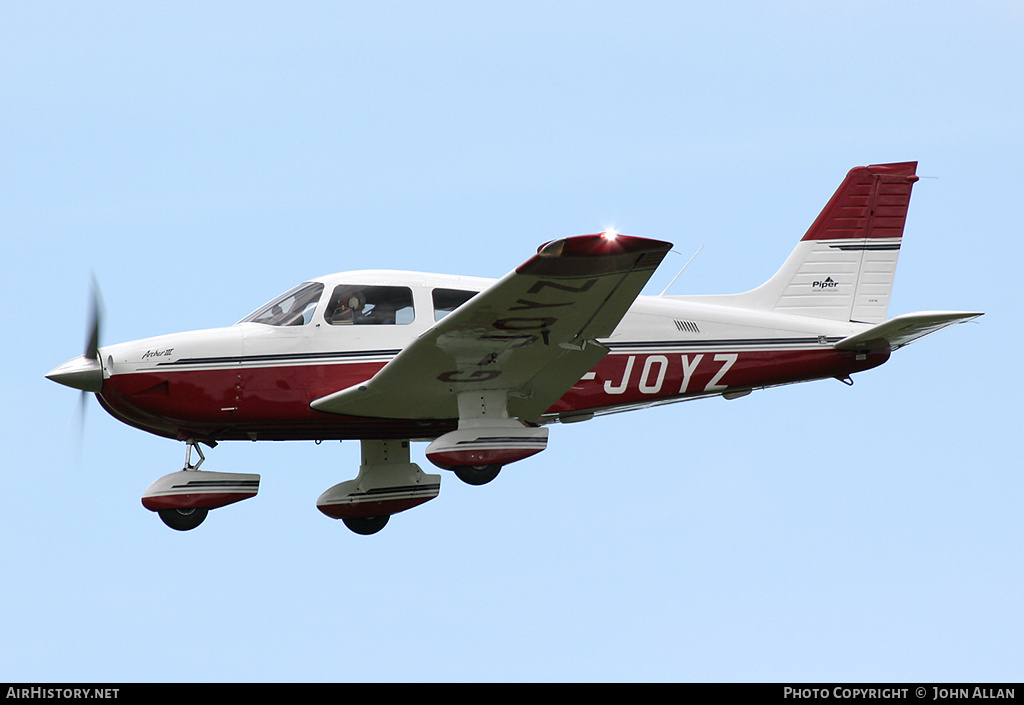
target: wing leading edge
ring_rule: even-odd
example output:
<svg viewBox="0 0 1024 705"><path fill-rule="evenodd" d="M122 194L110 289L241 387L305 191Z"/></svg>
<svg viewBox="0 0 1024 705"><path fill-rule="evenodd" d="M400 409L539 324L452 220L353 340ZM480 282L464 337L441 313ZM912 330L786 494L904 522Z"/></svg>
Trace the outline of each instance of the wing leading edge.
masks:
<svg viewBox="0 0 1024 705"><path fill-rule="evenodd" d="M508 416L534 422L609 351L595 340L610 335L671 247L671 243L606 233L560 239L543 245L533 257L434 325L366 382L314 400L311 409L354 416L412 419L459 418L458 396L463 392L494 391L508 395Z"/></svg>

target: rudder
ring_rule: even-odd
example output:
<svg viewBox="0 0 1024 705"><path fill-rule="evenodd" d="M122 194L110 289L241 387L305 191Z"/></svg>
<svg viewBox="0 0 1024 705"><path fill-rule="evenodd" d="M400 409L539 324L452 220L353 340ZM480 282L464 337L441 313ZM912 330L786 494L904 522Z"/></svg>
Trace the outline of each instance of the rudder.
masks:
<svg viewBox="0 0 1024 705"><path fill-rule="evenodd" d="M915 161L853 168L848 174L776 275L760 287L737 297L737 303L784 313L845 321L880 323L886 318L912 187L917 180Z"/></svg>

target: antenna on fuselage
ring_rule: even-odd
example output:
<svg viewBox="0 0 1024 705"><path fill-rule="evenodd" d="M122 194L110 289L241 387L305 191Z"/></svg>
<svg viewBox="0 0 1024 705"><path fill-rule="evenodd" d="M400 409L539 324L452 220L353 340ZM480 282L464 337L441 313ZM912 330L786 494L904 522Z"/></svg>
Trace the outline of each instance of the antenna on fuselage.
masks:
<svg viewBox="0 0 1024 705"><path fill-rule="evenodd" d="M660 297L664 297L668 291L675 282L683 272L695 258L700 252L703 248L703 245L701 245L691 258L687 262L683 267L659 295Z"/></svg>

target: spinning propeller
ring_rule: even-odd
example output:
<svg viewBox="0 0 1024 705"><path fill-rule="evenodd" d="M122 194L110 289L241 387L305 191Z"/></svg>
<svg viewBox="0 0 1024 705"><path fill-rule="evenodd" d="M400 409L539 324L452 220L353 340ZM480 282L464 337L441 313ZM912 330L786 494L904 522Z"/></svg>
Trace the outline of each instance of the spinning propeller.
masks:
<svg viewBox="0 0 1024 705"><path fill-rule="evenodd" d="M98 286L94 278L92 288L92 295L89 330L84 353L54 369L46 375L48 379L82 391L81 404L84 409L86 392L99 393L103 384L103 370L99 352L99 344L101 321L101 306Z"/></svg>

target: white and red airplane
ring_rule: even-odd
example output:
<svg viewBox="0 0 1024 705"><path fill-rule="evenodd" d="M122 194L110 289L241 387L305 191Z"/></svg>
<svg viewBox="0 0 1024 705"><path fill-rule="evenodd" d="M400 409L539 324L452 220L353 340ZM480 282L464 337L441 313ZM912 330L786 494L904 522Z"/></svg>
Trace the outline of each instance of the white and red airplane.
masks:
<svg viewBox="0 0 1024 705"><path fill-rule="evenodd" d="M381 270L339 273L304 282L232 326L175 334L101 347L95 314L86 353L49 372L48 379L94 394L109 413L126 424L186 443L185 468L160 478L145 491L141 502L176 530L195 529L212 509L255 496L260 475L201 471L201 443L211 447L226 440L360 440L362 461L357 477L326 490L317 501L318 509L360 534L375 534L394 515L438 496L441 476L424 473L410 458L410 441L429 441L426 458L472 485L490 482L501 467L545 450L550 424L582 421L603 414L709 396L740 397L760 388L826 378L850 381L850 375L883 364L895 349L942 328L983 315L975 312L921 312L885 319L917 162L853 168L775 276L747 293L711 296L638 296L671 244L608 232L552 241L501 280Z"/></svg>

